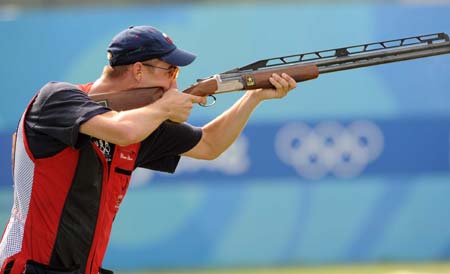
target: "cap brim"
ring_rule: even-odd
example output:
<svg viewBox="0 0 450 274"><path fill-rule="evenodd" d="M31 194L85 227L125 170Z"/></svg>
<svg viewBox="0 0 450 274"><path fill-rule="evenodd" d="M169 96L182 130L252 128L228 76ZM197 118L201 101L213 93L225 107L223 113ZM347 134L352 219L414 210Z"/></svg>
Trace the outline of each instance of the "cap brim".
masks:
<svg viewBox="0 0 450 274"><path fill-rule="evenodd" d="M196 55L187 51L180 49L177 48L165 56L158 58L172 65L177 66L185 66L190 64L195 60L196 56Z"/></svg>

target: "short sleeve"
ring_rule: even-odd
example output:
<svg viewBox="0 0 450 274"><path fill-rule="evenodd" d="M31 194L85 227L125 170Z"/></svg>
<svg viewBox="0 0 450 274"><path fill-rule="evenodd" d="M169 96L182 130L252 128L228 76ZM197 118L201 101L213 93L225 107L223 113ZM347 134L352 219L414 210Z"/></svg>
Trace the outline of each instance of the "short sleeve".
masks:
<svg viewBox="0 0 450 274"><path fill-rule="evenodd" d="M51 156L63 148L69 146L76 148L80 147L83 142L87 141L89 137L79 133L79 126L94 116L111 110L91 100L88 95L74 86L66 83L50 83L42 88L30 109L25 120L27 134L31 150L36 158Z"/></svg>
<svg viewBox="0 0 450 274"><path fill-rule="evenodd" d="M154 132L142 142L136 163L136 167L141 167L154 170L172 173L174 172L179 161L181 154L190 150L199 142L202 136L202 129L198 127L195 127L187 123L177 123L166 121Z"/></svg>

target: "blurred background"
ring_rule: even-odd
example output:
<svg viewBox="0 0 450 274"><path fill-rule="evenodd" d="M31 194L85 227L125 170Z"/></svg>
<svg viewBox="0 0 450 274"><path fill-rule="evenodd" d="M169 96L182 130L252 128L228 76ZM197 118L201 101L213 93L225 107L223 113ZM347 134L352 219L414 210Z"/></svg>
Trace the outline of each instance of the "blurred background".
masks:
<svg viewBox="0 0 450 274"><path fill-rule="evenodd" d="M429 58L322 75L317 80L302 83L284 99L265 102L254 113L247 127L236 143L219 158L211 162L183 159L174 176L137 169L132 179L132 185L116 219L104 266L120 272L195 271L230 273L246 269L245 273L373 273L450 273L450 104L450 54ZM179 47L197 53L199 57L193 64L181 70L178 86L184 89L199 79L261 59L439 32L450 32L450 1L252 1L112 1L0 0L0 61L0 227L6 225L12 205L12 184L10 159L11 135L22 112L33 95L48 81L65 81L75 83L94 81L107 63L105 49L115 34L131 25L153 25L168 34ZM195 107L189 122L200 127L231 106L243 93L237 92L218 96L216 105L209 108ZM403 263L393 268L381 268L385 263ZM350 269L356 265L372 265L367 268ZM421 263L438 263L421 268Z"/></svg>

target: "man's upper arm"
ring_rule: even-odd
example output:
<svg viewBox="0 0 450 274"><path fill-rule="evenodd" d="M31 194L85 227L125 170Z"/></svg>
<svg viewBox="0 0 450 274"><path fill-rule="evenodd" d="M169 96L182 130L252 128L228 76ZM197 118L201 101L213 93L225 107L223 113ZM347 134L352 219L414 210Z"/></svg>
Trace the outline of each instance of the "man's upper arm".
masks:
<svg viewBox="0 0 450 274"><path fill-rule="evenodd" d="M117 123L114 122L114 116L117 112L111 111L105 113L99 114L92 117L86 121L81 124L79 129L80 133L113 143L120 143L118 139L117 132Z"/></svg>
<svg viewBox="0 0 450 274"><path fill-rule="evenodd" d="M80 125L97 115L110 111L111 110L94 102L83 92L72 85L65 83L49 83L42 88L38 96L28 112L25 122L27 126L27 134L33 137L37 143L45 144L47 139L50 142L58 142L67 146L77 147L79 145Z"/></svg>
<svg viewBox="0 0 450 274"><path fill-rule="evenodd" d="M202 128L192 126L185 123L180 124L166 121L160 127L141 143L141 147L139 153L136 163L136 167L141 167L149 169L170 172L174 172L179 160L180 156L189 151L198 144L202 137Z"/></svg>

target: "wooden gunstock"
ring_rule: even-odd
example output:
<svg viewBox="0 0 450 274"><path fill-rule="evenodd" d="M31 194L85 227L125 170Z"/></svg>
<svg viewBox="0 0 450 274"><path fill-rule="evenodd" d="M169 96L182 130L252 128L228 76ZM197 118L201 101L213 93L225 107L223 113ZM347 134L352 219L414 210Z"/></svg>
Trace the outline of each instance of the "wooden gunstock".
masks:
<svg viewBox="0 0 450 274"><path fill-rule="evenodd" d="M145 106L152 103L161 98L164 92L163 88L155 87L150 88L146 88L134 89L126 91L122 91L106 93L90 94L89 97L93 100L99 103L116 111L121 111L133 109Z"/></svg>

